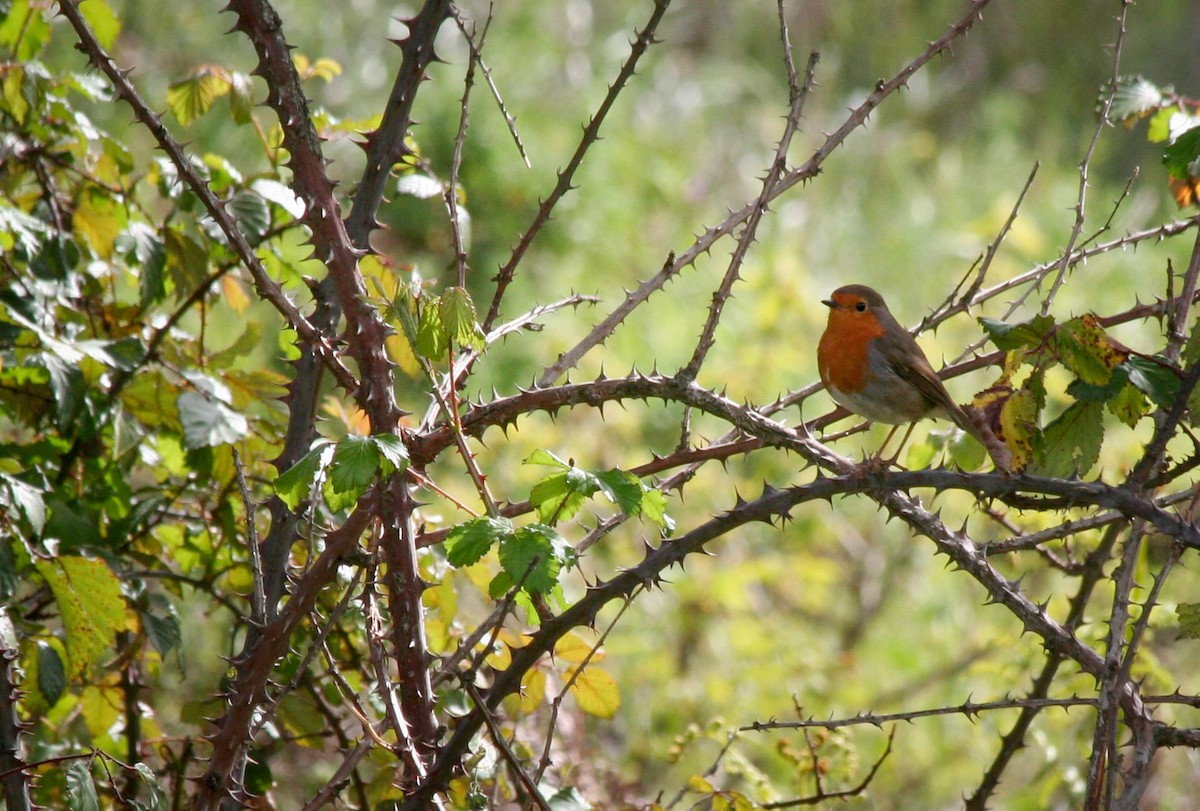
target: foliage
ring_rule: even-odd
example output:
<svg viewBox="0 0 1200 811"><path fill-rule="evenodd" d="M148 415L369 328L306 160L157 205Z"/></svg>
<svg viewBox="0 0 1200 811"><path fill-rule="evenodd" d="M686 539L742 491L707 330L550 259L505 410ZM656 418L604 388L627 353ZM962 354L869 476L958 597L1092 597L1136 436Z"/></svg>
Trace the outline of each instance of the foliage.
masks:
<svg viewBox="0 0 1200 811"><path fill-rule="evenodd" d="M1196 219L1152 221L1111 237L1130 190L1096 224L1088 178L1108 123L1146 121L1179 206L1194 203L1200 145L1194 101L1110 63L1065 242L1041 245L1054 205L1023 231L1035 174L985 233L979 253L919 327L956 329L971 346L944 374L995 367L973 405L1014 454L1015 472L977 472L985 457L954 432L919 437L899 471L842 456L833 411L790 427L782 412L820 400L787 354L827 279L805 281L783 221L804 222L804 201L857 170L837 157L858 137L881 155L922 142L909 118L862 130L940 62L972 47L986 1L928 4L910 17L922 33L881 79L863 79L847 112L824 86L822 62L795 60L791 4L754 14L753 43L777 48L709 66L663 35L692 20L668 1L602 5L535 48L529 31L560 13L468 10L430 0L405 24L390 96L325 105L360 67L287 42L293 25L264 0L232 0L228 37L164 77L126 71L129 37L167 63L167 39L109 0L61 0L58 17L34 0L0 0L0 269L0 598L0 776L7 808L445 807L775 807L887 796L913 806L1129 807L1173 784L1168 749L1197 747L1200 737L1179 708L1199 703L1187 656L1200 623L1186 560L1200 544L1193 516L1200 339L1193 312L1200 272ZM780 96L742 99L752 113L708 120L731 143L759 126L774 147L750 170L751 149L709 149L698 170L683 146L688 95L669 92L686 72L662 51L705 73L704 93L770 85ZM539 58L609 58L575 45L588 25L624 43L610 74L576 63L573 90L534 90ZM915 228L838 242L830 225L805 229L805 262L903 242L942 256ZM1137 282L1076 302L1100 286L1076 278L1133 246ZM512 98L583 116L583 134L569 144L542 118L523 125ZM535 165L536 205L505 179L511 161ZM832 187L839 220L860 201L849 182ZM1160 266L1166 287L1145 304L1136 295ZM831 32L858 25L841 5L828 9ZM885 184L889 161L861 161ZM690 44L723 29L714 16Z"/></svg>

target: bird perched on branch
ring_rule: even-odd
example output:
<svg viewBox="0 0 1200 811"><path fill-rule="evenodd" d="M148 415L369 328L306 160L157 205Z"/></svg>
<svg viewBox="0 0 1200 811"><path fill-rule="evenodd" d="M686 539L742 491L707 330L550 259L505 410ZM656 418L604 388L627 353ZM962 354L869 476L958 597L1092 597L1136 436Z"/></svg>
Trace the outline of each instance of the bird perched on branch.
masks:
<svg viewBox="0 0 1200 811"><path fill-rule="evenodd" d="M910 423L901 443L902 447L912 429L912 423L926 417L948 419L981 442L992 458L998 471L1011 470L1012 458L1007 446L965 408L955 403L914 338L891 315L882 296L869 286L855 284L838 288L824 304L830 308L827 326L818 344L818 365L821 379L834 401L851 411L870 420L895 425L884 441L884 448L900 425Z"/></svg>

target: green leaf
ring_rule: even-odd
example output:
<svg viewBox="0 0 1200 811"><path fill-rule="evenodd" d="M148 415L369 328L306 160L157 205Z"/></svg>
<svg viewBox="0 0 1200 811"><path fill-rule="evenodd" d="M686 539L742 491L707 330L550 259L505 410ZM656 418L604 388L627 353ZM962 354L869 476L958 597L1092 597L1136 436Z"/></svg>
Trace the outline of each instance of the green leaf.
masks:
<svg viewBox="0 0 1200 811"><path fill-rule="evenodd" d="M166 268L175 288L176 299L185 297L202 283L207 273L208 259L203 249L195 240L175 228L167 227L163 232L163 238L166 251Z"/></svg>
<svg viewBox="0 0 1200 811"><path fill-rule="evenodd" d="M309 497L317 474L327 461L326 456L331 453L328 442L323 441L312 449L290 468L276 478L274 485L275 493L292 512L296 511L302 501Z"/></svg>
<svg viewBox="0 0 1200 811"><path fill-rule="evenodd" d="M1178 603L1175 610L1179 619L1179 639L1200 639L1200 603Z"/></svg>
<svg viewBox="0 0 1200 811"><path fill-rule="evenodd" d="M1132 428L1148 411L1147 398L1137 387L1130 383L1126 383L1107 403L1108 410L1123 423Z"/></svg>
<svg viewBox="0 0 1200 811"><path fill-rule="evenodd" d="M559 788L555 793L545 799L551 811L591 811L593 805L574 787ZM539 784L539 790L543 789L543 784Z"/></svg>
<svg viewBox="0 0 1200 811"><path fill-rule="evenodd" d="M667 502L666 494L657 489L650 488L645 490L642 496L641 505L642 515L660 528L664 535L668 537L673 534L675 527L675 520L666 512Z"/></svg>
<svg viewBox="0 0 1200 811"><path fill-rule="evenodd" d="M170 805L165 791L158 781L152 770L145 763L139 762L133 766L149 791L149 811L168 811Z"/></svg>
<svg viewBox="0 0 1200 811"><path fill-rule="evenodd" d="M47 706L51 708L56 704L65 691L67 684L66 670L58 651L50 644L42 640L37 640L37 681L38 689Z"/></svg>
<svg viewBox="0 0 1200 811"><path fill-rule="evenodd" d="M161 614L150 611L138 611L142 626L155 649L161 657L165 657L172 650L179 648L182 638L179 620L173 609Z"/></svg>
<svg viewBox="0 0 1200 811"><path fill-rule="evenodd" d="M78 759L70 762L66 769L65 778L67 789L68 810L73 811L100 811L100 804L93 778L90 771L90 759Z"/></svg>
<svg viewBox="0 0 1200 811"><path fill-rule="evenodd" d="M1141 117L1153 110L1157 109L1163 102L1163 93L1161 89L1141 76L1123 76L1118 79L1109 110L1109 119L1116 121Z"/></svg>
<svg viewBox="0 0 1200 811"><path fill-rule="evenodd" d="M79 11L99 43L104 49L111 49L121 30L120 22L107 0L85 0L79 4Z"/></svg>
<svg viewBox="0 0 1200 811"><path fill-rule="evenodd" d="M635 517L641 513L644 489L636 475L632 473L618 469L595 472L594 477L603 493L621 509L624 514Z"/></svg>
<svg viewBox="0 0 1200 811"><path fill-rule="evenodd" d="M532 464L548 466L564 469L571 467L572 465L546 449L537 449L522 461L522 464L528 465Z"/></svg>
<svg viewBox="0 0 1200 811"><path fill-rule="evenodd" d="M1198 173L1193 171L1193 164L1200 155L1200 127L1193 127L1180 135L1164 149L1163 162L1172 177L1178 179L1185 179Z"/></svg>
<svg viewBox="0 0 1200 811"><path fill-rule="evenodd" d="M421 308L414 348L420 356L430 360L445 358L449 348L449 336L442 317L440 306L426 305Z"/></svg>
<svg viewBox="0 0 1200 811"><path fill-rule="evenodd" d="M1011 324L991 318L982 317L977 320L997 348L1006 351L1022 348L1035 347L1042 342L1054 325L1054 319L1050 316L1039 315L1027 321Z"/></svg>
<svg viewBox="0 0 1200 811"><path fill-rule="evenodd" d="M247 759L243 783L247 791L252 795L260 796L268 793L274 786L273 775L265 757L259 749L252 749Z"/></svg>
<svg viewBox="0 0 1200 811"><path fill-rule="evenodd" d="M1038 471L1043 475L1060 478L1074 475L1085 476L1097 462L1103 439L1102 415L1104 407L1098 403L1077 402L1066 410L1053 422L1045 428L1038 456Z"/></svg>
<svg viewBox="0 0 1200 811"><path fill-rule="evenodd" d="M234 122L240 125L251 123L254 104L252 94L252 82L250 77L243 73L234 71L229 74L231 114Z"/></svg>
<svg viewBox="0 0 1200 811"><path fill-rule="evenodd" d="M17 62L27 62L40 52L50 38L51 29L47 21L47 8L43 3L30 0L13 0L0 21L0 42Z"/></svg>
<svg viewBox="0 0 1200 811"><path fill-rule="evenodd" d="M451 287L443 292L439 305L441 317L449 340L459 346L468 347L476 351L482 351L486 343L485 336L478 322L475 307L469 293L462 287Z"/></svg>
<svg viewBox="0 0 1200 811"><path fill-rule="evenodd" d="M226 208L234 217L240 228L251 244L257 243L269 229L271 224L270 210L266 200L256 192L248 189L240 189L225 204Z"/></svg>
<svg viewBox="0 0 1200 811"><path fill-rule="evenodd" d="M185 447L189 450L236 442L248 433L248 424L246 418L212 396L194 391L185 391L180 394L177 403L183 428Z"/></svg>
<svg viewBox="0 0 1200 811"><path fill-rule="evenodd" d="M1149 397L1151 401L1161 408L1168 408L1172 405L1182 383L1177 372L1168 365L1132 355L1123 365L1128 375L1129 382Z"/></svg>
<svg viewBox="0 0 1200 811"><path fill-rule="evenodd" d="M124 627L126 606L118 579L103 561L78 557L65 556L56 559L35 562L36 569L49 586L61 615L72 672L75 676L83 677L112 644L117 631Z"/></svg>
<svg viewBox="0 0 1200 811"><path fill-rule="evenodd" d="M593 477L577 468L570 469L552 474L535 483L530 492L530 502L537 509L540 521L547 523L553 523L568 520L576 514L587 498L600 487Z"/></svg>
<svg viewBox="0 0 1200 811"><path fill-rule="evenodd" d="M408 452L401 438L392 434L377 434L371 436L371 440L375 445L379 452L381 459L382 475L387 476L395 472L406 470L408 463Z"/></svg>
<svg viewBox="0 0 1200 811"><path fill-rule="evenodd" d="M336 512L353 506L362 494L374 480L379 470L380 452L376 444L368 437L350 434L338 441L333 453L323 491L329 508Z"/></svg>
<svg viewBox="0 0 1200 811"><path fill-rule="evenodd" d="M445 546L448 561L454 566L460 568L475 564L488 552L494 543L512 534L513 530L513 523L505 518L480 517L454 526L447 535Z"/></svg>
<svg viewBox="0 0 1200 811"><path fill-rule="evenodd" d="M16 510L37 534L41 534L45 526L46 518L46 509L42 491L14 477L0 472L0 504Z"/></svg>
<svg viewBox="0 0 1200 811"><path fill-rule="evenodd" d="M501 542L499 554L501 565L515 583L520 583L523 589L531 594L549 592L557 583L557 578L569 550L562 538L550 527L543 524L532 524L521 528Z"/></svg>

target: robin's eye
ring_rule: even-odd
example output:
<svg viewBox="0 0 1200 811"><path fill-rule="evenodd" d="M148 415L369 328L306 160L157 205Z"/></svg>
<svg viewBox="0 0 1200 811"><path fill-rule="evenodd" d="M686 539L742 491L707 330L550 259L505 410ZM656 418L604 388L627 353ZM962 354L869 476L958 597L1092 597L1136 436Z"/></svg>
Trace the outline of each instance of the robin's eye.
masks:
<svg viewBox="0 0 1200 811"><path fill-rule="evenodd" d="M866 302L858 301L855 306L856 311L861 312L865 312L867 308Z"/></svg>

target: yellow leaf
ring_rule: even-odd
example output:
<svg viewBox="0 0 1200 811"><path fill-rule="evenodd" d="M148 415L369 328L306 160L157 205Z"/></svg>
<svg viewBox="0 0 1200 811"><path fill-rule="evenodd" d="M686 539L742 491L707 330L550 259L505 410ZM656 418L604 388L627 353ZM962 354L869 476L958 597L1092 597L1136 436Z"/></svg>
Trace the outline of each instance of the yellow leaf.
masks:
<svg viewBox="0 0 1200 811"><path fill-rule="evenodd" d="M112 257L115 239L122 233L126 225L126 218L124 209L118 205L108 193L96 187L87 187L77 201L72 220L72 227L75 233L82 237L99 257L106 260Z"/></svg>
<svg viewBox="0 0 1200 811"><path fill-rule="evenodd" d="M1037 398L1033 391L1022 389L1012 394L1004 403L1000 413L1001 438L1011 451L1013 468L1021 471L1033 459L1033 438L1037 430Z"/></svg>
<svg viewBox="0 0 1200 811"><path fill-rule="evenodd" d="M49 587L61 614L73 675L84 676L111 645L117 631L125 627L126 606L118 579L103 561L78 557L62 557L52 561L38 562L36 568Z"/></svg>
<svg viewBox="0 0 1200 811"><path fill-rule="evenodd" d="M541 706L545 699L546 673L542 670L535 668L526 672L522 680L522 686L519 705L521 713L527 715L532 713Z"/></svg>
<svg viewBox="0 0 1200 811"><path fill-rule="evenodd" d="M222 287L226 302L235 313L242 314L248 308L251 301L240 281L229 275L222 277Z"/></svg>
<svg viewBox="0 0 1200 811"><path fill-rule="evenodd" d="M703 777L699 775L691 775L687 780L687 788L692 791L697 792L711 794L715 793L715 789L711 783Z"/></svg>
<svg viewBox="0 0 1200 811"><path fill-rule="evenodd" d="M563 636L555 646L553 658L573 664L579 664L587 660L594 646L575 632L570 632ZM595 663L601 661L604 657L604 650L597 650L595 654L591 657L590 662Z"/></svg>
<svg viewBox="0 0 1200 811"><path fill-rule="evenodd" d="M608 719L613 717L620 705L620 695L618 686L614 678L605 670L595 667L588 667L585 671L579 672L572 685L571 690L581 710L593 716ZM575 674L569 671L568 677Z"/></svg>

